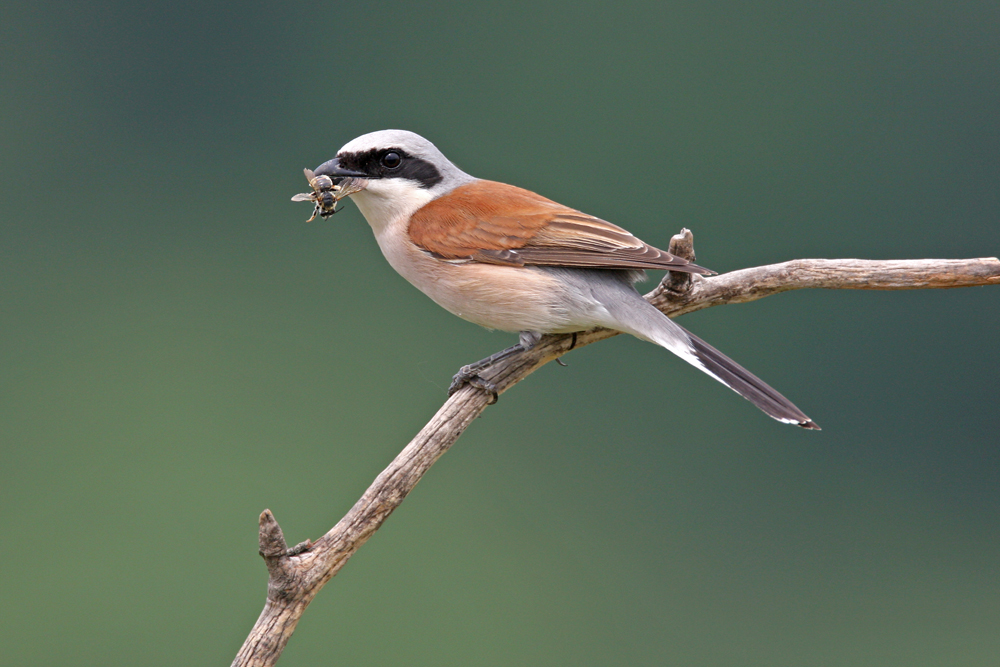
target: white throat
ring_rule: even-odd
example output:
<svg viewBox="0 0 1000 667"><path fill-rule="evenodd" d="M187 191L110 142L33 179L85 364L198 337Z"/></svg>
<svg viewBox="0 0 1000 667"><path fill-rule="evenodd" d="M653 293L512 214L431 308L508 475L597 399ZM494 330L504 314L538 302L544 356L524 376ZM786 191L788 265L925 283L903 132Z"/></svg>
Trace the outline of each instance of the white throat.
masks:
<svg viewBox="0 0 1000 667"><path fill-rule="evenodd" d="M365 189L350 196L366 219L378 238L393 223L399 221L407 221L411 215L438 196L434 192L405 179L372 179Z"/></svg>

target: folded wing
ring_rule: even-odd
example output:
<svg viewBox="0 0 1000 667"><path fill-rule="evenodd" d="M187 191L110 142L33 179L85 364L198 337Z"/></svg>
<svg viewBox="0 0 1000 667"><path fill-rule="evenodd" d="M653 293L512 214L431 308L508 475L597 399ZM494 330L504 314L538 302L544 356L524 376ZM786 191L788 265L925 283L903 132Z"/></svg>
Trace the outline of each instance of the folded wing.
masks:
<svg viewBox="0 0 1000 667"><path fill-rule="evenodd" d="M496 182L479 180L459 187L444 197L431 202L414 214L409 225L409 237L419 247L443 259L458 261L471 261L514 266L536 265L612 269L656 269L708 274L712 272L643 242L622 228L600 219L562 205L527 190Z"/></svg>

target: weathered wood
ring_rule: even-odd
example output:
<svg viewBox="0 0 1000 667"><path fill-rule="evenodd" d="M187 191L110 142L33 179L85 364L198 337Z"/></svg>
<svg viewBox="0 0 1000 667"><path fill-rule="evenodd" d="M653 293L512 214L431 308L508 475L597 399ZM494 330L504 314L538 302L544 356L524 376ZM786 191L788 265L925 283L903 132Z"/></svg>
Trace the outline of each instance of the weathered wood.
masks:
<svg viewBox="0 0 1000 667"><path fill-rule="evenodd" d="M260 550L269 571L268 593L264 609L232 665L262 667L275 664L305 609L318 592L371 536L417 484L423 475L452 445L489 403L489 396L468 384L448 399L429 422L376 479L346 515L333 528L314 543L308 541L289 549L274 517L268 509L260 515ZM646 298L671 317L718 305L747 302L789 290L808 288L843 289L910 289L949 288L1000 284L1000 262L995 258L961 260L892 260L888 261L805 259L741 270L707 278L699 275L670 273ZM541 366L571 350L617 335L616 331L601 329L576 334L548 335L531 349L503 361L482 374L502 393ZM694 261L693 239L688 229L672 238L669 252Z"/></svg>

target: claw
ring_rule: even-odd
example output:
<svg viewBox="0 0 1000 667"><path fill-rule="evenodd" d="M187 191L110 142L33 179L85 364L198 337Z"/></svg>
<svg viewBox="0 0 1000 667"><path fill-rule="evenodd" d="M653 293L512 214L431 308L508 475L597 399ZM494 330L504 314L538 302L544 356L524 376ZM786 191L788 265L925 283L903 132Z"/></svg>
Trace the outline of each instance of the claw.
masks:
<svg viewBox="0 0 1000 667"><path fill-rule="evenodd" d="M490 395L489 405L495 404L498 400L498 391L496 385L483 378L470 366L464 366L454 376L448 390L448 395L452 396L463 387L467 384L483 391Z"/></svg>
<svg viewBox="0 0 1000 667"><path fill-rule="evenodd" d="M477 375L469 379L468 384L483 391L489 395L488 406L497 403L499 394L496 385Z"/></svg>
<svg viewBox="0 0 1000 667"><path fill-rule="evenodd" d="M448 389L448 395L452 396L467 383L476 374L470 370L470 366L463 366L453 377L450 385Z"/></svg>

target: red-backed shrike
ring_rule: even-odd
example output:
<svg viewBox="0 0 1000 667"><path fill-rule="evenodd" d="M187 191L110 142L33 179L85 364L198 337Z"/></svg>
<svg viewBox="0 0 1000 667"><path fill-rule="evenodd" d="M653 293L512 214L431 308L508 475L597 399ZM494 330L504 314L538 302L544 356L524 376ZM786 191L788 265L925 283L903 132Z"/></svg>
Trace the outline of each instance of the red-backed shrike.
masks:
<svg viewBox="0 0 1000 667"><path fill-rule="evenodd" d="M620 227L514 186L476 178L460 170L426 139L409 131L387 130L363 135L346 144L334 158L317 167L314 175L324 183L340 184L350 177L350 196L371 226L384 256L396 271L441 306L460 317L488 328L521 333L518 345L462 369L452 383L451 392L468 382L492 392L496 390L476 373L502 358L533 346L544 333L570 333L601 327L622 331L664 347L727 386L779 421L815 430L819 427L781 394L705 342L683 329L645 300L632 286L648 268L702 274L713 272L648 245ZM326 194L318 192L317 205L325 217L333 212Z"/></svg>

